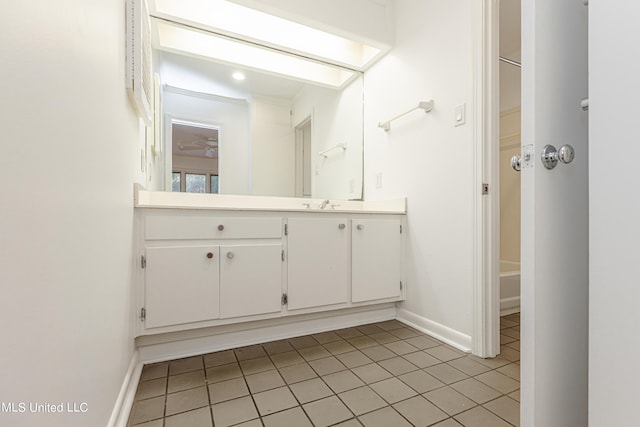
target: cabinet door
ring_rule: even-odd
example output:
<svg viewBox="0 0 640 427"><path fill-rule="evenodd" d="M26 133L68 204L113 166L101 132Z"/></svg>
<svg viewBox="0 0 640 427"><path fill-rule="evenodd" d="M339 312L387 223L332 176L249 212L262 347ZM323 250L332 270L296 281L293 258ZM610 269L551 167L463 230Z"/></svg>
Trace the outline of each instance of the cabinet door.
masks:
<svg viewBox="0 0 640 427"><path fill-rule="evenodd" d="M220 313L222 318L226 318L277 312L281 312L282 266L282 244L246 245L225 245L220 247L221 259L220 284Z"/></svg>
<svg viewBox="0 0 640 427"><path fill-rule="evenodd" d="M289 218L288 223L288 306L290 310L348 302L348 267L349 263L348 244L349 237L348 222L347 218Z"/></svg>
<svg viewBox="0 0 640 427"><path fill-rule="evenodd" d="M188 323L218 318L219 312L219 251L217 246L188 246L182 247L171 246L146 248L145 287L145 306L146 314L145 327L149 328Z"/></svg>
<svg viewBox="0 0 640 427"><path fill-rule="evenodd" d="M402 273L400 219L361 219L353 218L352 223L352 302L359 302L400 296L400 284Z"/></svg>

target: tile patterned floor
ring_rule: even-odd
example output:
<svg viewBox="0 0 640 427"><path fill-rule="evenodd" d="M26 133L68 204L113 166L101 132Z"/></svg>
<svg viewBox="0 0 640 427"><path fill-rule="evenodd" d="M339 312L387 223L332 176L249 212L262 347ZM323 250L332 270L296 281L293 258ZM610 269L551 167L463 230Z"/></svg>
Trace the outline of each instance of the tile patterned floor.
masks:
<svg viewBox="0 0 640 427"><path fill-rule="evenodd" d="M149 365L144 366L128 426L145 427L301 427L310 426L377 427L426 426L449 427L488 427L519 426L519 349L519 313L501 318L501 355L494 359L481 359L464 353L395 321L377 323Z"/></svg>

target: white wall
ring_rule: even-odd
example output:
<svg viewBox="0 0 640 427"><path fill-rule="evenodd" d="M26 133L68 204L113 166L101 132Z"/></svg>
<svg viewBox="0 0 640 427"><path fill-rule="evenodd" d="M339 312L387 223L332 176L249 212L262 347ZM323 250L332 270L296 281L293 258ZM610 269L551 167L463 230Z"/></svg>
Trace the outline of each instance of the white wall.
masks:
<svg viewBox="0 0 640 427"><path fill-rule="evenodd" d="M250 117L249 104L245 100L225 98L206 95L200 96L165 88L163 100L164 113L175 118L220 126L218 152L219 184L220 194L251 194L250 183L250 171L251 167L250 150Z"/></svg>
<svg viewBox="0 0 640 427"><path fill-rule="evenodd" d="M341 91L309 85L305 86L293 101L293 127L298 126L311 116L312 147L311 151L312 175L312 196L316 198L351 199L360 199L363 167L362 158L363 135L362 118L363 86L362 78L358 78ZM318 153L337 144L346 144L348 150L337 150L330 152L326 158Z"/></svg>
<svg viewBox="0 0 640 427"><path fill-rule="evenodd" d="M474 162L472 140L472 37L471 0L398 0L396 4L396 45L390 53L365 73L365 199L377 199L408 196L408 250L405 258L408 287L407 300L401 307L424 325L447 332L459 343L470 346L472 332L473 200L475 194L473 168ZM390 132L386 133L376 124L429 99L435 100L434 110L428 114L417 111L392 123ZM454 106L466 103L467 125L454 127ZM377 173L382 173L382 189L375 186Z"/></svg>
<svg viewBox="0 0 640 427"><path fill-rule="evenodd" d="M0 324L3 328L0 355L0 403L88 403L87 413L0 413L0 426L106 426L134 352L132 302L133 182L144 182L140 154L144 146L138 122L126 94L124 83L125 57L124 1L100 0L70 0L63 2L0 2L0 14L4 19L0 37L2 97L0 112L2 131L0 165Z"/></svg>
<svg viewBox="0 0 640 427"><path fill-rule="evenodd" d="M612 2L589 2L589 112L590 258L589 371L589 426L594 427L612 426L629 427L638 425L638 387L640 375L637 365L640 355L638 302L640 298L638 251L638 237L640 233L640 179L637 170L637 160L640 156L640 128L637 123L640 112L637 95L640 91L640 57L628 53L637 50L637 41L640 36L640 3L629 0L620 0Z"/></svg>

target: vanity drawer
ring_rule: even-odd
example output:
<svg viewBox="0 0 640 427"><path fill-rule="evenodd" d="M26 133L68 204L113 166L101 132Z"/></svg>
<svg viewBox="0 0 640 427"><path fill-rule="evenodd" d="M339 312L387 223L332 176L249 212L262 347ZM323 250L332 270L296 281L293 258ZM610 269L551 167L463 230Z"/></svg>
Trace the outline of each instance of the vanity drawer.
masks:
<svg viewBox="0 0 640 427"><path fill-rule="evenodd" d="M269 218L213 217L187 216L146 216L144 227L144 240L171 240L194 239L249 239L282 238L283 222L281 217Z"/></svg>

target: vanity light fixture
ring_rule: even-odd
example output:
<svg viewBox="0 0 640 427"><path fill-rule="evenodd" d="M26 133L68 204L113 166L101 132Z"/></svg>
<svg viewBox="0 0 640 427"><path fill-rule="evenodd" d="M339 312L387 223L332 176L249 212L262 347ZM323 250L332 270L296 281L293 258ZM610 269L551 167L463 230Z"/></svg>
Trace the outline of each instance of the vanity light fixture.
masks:
<svg viewBox="0 0 640 427"><path fill-rule="evenodd" d="M238 81L242 81L246 79L246 78L245 74L239 71L237 71L232 74L232 78Z"/></svg>
<svg viewBox="0 0 640 427"><path fill-rule="evenodd" d="M155 48L171 52L190 55L201 58L285 76L307 82L334 88L340 88L356 76L356 72L312 60L207 31L157 18L152 18L152 37Z"/></svg>
<svg viewBox="0 0 640 427"><path fill-rule="evenodd" d="M363 71L384 53L379 48L323 31L225 0L149 0L150 15L157 17L260 44L280 50L296 53L308 57L358 70Z"/></svg>

